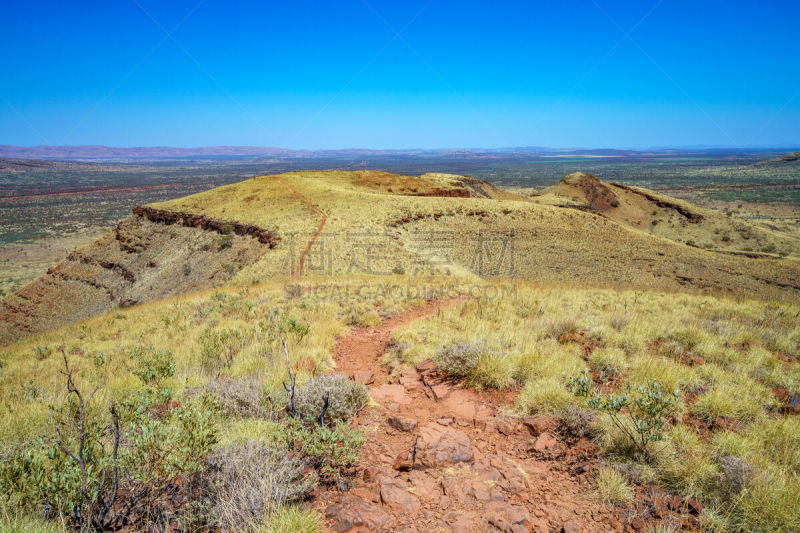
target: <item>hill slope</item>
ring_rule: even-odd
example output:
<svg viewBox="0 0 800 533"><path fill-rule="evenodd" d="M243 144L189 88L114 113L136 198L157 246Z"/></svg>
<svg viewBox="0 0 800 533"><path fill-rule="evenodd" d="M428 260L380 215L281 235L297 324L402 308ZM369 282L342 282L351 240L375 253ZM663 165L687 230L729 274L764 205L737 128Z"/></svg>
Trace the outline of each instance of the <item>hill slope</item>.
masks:
<svg viewBox="0 0 800 533"><path fill-rule="evenodd" d="M591 174L579 172L566 176L559 182L544 190L534 201L552 205L569 206L599 213L607 218L636 229L675 241L712 250L758 256L763 253L769 254L800 255L800 240L789 234L772 230L741 220L728 217L718 212L642 188L601 181Z"/></svg>
<svg viewBox="0 0 800 533"><path fill-rule="evenodd" d="M793 166L800 167L800 151L788 153L780 156L755 163L754 165L763 166L779 166L783 167L788 166Z"/></svg>
<svg viewBox="0 0 800 533"><path fill-rule="evenodd" d="M708 224L730 223L725 217L640 189L602 183L588 175L572 175L536 202L498 189L479 180L447 174L426 174L414 177L367 171L352 172L326 171L263 176L178 199L137 208L135 214L97 242L71 255L47 274L0 303L0 344L57 327L114 307L225 284L244 285L271 279L311 278L325 280L334 277L366 275L421 274L515 278L555 284L703 291L761 298L796 298L800 292L800 267L796 261L774 257L744 257L708 251L669 240L670 233L659 234L661 226L681 236L695 230L713 233ZM655 209L664 221L649 232L633 229ZM551 204L573 193L565 207Z"/></svg>

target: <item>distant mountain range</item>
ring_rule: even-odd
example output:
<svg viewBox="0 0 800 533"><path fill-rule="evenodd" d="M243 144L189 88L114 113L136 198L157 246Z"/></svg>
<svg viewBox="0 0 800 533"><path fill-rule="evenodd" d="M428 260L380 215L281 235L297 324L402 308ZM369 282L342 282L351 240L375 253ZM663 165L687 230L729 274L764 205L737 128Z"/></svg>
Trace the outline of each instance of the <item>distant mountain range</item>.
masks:
<svg viewBox="0 0 800 533"><path fill-rule="evenodd" d="M164 146L148 147L112 147L97 145L65 146L37 146L25 147L9 145L0 145L0 158L72 160L122 160L172 158L241 157L310 158L364 157L387 156L423 156L484 157L492 155L558 156L593 157L644 157L726 152L742 154L742 150L713 148L663 148L643 150L623 149L596 149L574 148L564 149L540 147L517 147L486 149L408 149L388 150L356 148L328 150L297 150L273 147L239 146L175 147ZM773 156L784 151L779 149L759 149L747 149L750 154L769 152Z"/></svg>

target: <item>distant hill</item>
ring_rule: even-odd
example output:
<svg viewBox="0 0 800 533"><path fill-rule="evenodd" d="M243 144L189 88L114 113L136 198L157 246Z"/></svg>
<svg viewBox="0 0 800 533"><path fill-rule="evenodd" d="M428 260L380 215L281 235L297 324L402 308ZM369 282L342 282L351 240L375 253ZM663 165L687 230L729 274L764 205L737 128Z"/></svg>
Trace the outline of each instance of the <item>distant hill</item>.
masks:
<svg viewBox="0 0 800 533"><path fill-rule="evenodd" d="M766 165L786 167L787 166L796 166L800 169L800 151L796 151L755 163L755 165L762 166L768 166Z"/></svg>
<svg viewBox="0 0 800 533"><path fill-rule="evenodd" d="M172 147L168 146L142 147L113 147L98 145L66 146L51 146L45 145L28 147L8 145L0 145L0 158L70 160L92 160L183 159L252 157L298 159L362 157L414 157L441 156L461 159L493 157L498 156L532 158L566 157L587 158L630 158L719 156L726 153L739 157L741 151L704 149L678 149L664 148L643 150L600 148L558 148L536 147L407 149L378 149L358 148L299 150L278 147L240 146ZM764 150L750 153L749 158L757 157ZM766 153L772 155L779 152L772 150Z"/></svg>
<svg viewBox="0 0 800 533"><path fill-rule="evenodd" d="M126 148L90 145L82 146L44 146L22 147L6 145L0 145L0 157L11 158L42 159L103 159L166 158L216 156L285 156L295 152L287 149L264 147L234 146L217 146L190 148L170 147L130 147Z"/></svg>
<svg viewBox="0 0 800 533"><path fill-rule="evenodd" d="M643 188L602 181L589 173L577 172L564 177L557 183L543 190L533 200L542 203L591 211L632 228L675 241L718 251L751 255L783 253L787 255L800 255L800 240L783 232L779 232L741 220L728 217L717 211L708 209Z"/></svg>

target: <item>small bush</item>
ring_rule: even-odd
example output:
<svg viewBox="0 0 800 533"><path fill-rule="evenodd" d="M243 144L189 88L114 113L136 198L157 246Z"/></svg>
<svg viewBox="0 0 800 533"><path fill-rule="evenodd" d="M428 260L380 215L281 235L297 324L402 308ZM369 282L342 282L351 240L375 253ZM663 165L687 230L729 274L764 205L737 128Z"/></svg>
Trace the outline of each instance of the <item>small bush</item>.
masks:
<svg viewBox="0 0 800 533"><path fill-rule="evenodd" d="M192 395L203 392L214 396L220 408L221 413L228 416L246 418L266 418L270 416L270 411L266 405L267 397L260 382L255 379L228 378L219 380L212 380L205 387L194 389Z"/></svg>
<svg viewBox="0 0 800 533"><path fill-rule="evenodd" d="M364 308L364 306L357 304L350 304L346 309L343 315L343 320L348 326L365 327L376 327L381 323L381 319L379 315L373 311L370 311Z"/></svg>
<svg viewBox="0 0 800 533"><path fill-rule="evenodd" d="M202 366L206 371L217 374L224 368L230 368L233 362L233 357L238 350L241 342L241 336L238 331L225 329L219 330L215 330L208 328L202 334L199 339L201 350L200 356Z"/></svg>
<svg viewBox="0 0 800 533"><path fill-rule="evenodd" d="M577 333L580 328L575 318L571 317L564 318L560 318L551 320L548 328L551 336L556 339Z"/></svg>
<svg viewBox="0 0 800 533"><path fill-rule="evenodd" d="M307 426L297 419L291 419L288 434L290 445L311 461L325 481L335 481L340 479L342 472L356 462L360 448L366 440L364 432L350 427L343 420L336 420L333 429L327 427L314 424Z"/></svg>
<svg viewBox="0 0 800 533"><path fill-rule="evenodd" d="M562 421L562 425L568 434L581 438L594 436L597 432L596 423L596 416L591 410L575 407L567 407L561 410L560 416Z"/></svg>
<svg viewBox="0 0 800 533"><path fill-rule="evenodd" d="M589 357L589 365L591 369L603 372L619 374L623 374L627 370L628 364L625 353L621 349L615 348L597 348Z"/></svg>
<svg viewBox="0 0 800 533"><path fill-rule="evenodd" d="M720 470L720 484L728 497L733 497L740 493L750 482L758 471L755 468L747 463L742 459L738 457L730 455L720 457L716 461Z"/></svg>
<svg viewBox="0 0 800 533"><path fill-rule="evenodd" d="M290 505L281 507L271 514L268 519L266 527L258 531L261 533L316 533L322 530L322 526L320 518L316 511L302 508L296 505Z"/></svg>
<svg viewBox="0 0 800 533"><path fill-rule="evenodd" d="M622 331L630 322L630 315L626 312L617 312L608 317L608 323L610 327L617 331Z"/></svg>
<svg viewBox="0 0 800 533"><path fill-rule="evenodd" d="M633 500L633 492L624 476L612 468L605 467L600 469L597 478L597 488L598 494L602 502L606 504L625 506Z"/></svg>
<svg viewBox="0 0 800 533"><path fill-rule="evenodd" d="M748 379L743 379L738 382L725 382L721 383L702 395L698 399L691 407L690 412L702 419L710 422L718 418L732 418L744 422L750 422L763 416L764 408L774 404L776 399L767 388Z"/></svg>
<svg viewBox="0 0 800 533"><path fill-rule="evenodd" d="M576 406L576 399L565 388L561 380L553 377L534 379L528 383L517 398L517 408L525 414L559 416L567 409Z"/></svg>
<svg viewBox="0 0 800 533"><path fill-rule="evenodd" d="M486 351L486 347L484 343L456 342L444 347L435 353L434 359L440 370L447 374L458 377L466 377L477 368L480 359Z"/></svg>
<svg viewBox="0 0 800 533"><path fill-rule="evenodd" d="M327 419L343 419L348 420L369 403L369 397L365 386L350 379L344 375L334 375L324 374L311 379L297 389L295 400L298 413L302 419L310 422L317 420L324 403L326 396L330 402L326 414Z"/></svg>
<svg viewBox="0 0 800 533"><path fill-rule="evenodd" d="M158 350L151 346L144 347L140 346L134 346L131 350L129 354L134 363L134 367L130 371L146 385L151 386L158 386L166 379L173 376L176 368L176 358L169 350Z"/></svg>
<svg viewBox="0 0 800 533"><path fill-rule="evenodd" d="M607 414L618 430L628 438L641 453L648 456L648 444L663 438L663 431L667 418L673 414L681 401L677 390L670 394L662 392L660 385L654 381L635 387L628 386L624 395L614 393L604 394L593 390L592 381L587 372L582 374L571 378L568 383L569 390L577 396L587 398L587 405L591 408Z"/></svg>
<svg viewBox="0 0 800 533"><path fill-rule="evenodd" d="M52 349L47 346L36 346L31 349L36 359L41 361L47 359L52 353Z"/></svg>
<svg viewBox="0 0 800 533"><path fill-rule="evenodd" d="M285 449L273 447L257 442L250 441L240 444L232 444L214 453L209 459L202 477L205 496L210 503L209 523L227 531L252 530L263 522L264 517L279 511L286 504L302 500L316 483L315 475L304 475L305 463Z"/></svg>
<svg viewBox="0 0 800 533"><path fill-rule="evenodd" d="M234 240L233 235L229 234L221 236L215 240L215 245L218 251L222 251L231 247L232 247Z"/></svg>

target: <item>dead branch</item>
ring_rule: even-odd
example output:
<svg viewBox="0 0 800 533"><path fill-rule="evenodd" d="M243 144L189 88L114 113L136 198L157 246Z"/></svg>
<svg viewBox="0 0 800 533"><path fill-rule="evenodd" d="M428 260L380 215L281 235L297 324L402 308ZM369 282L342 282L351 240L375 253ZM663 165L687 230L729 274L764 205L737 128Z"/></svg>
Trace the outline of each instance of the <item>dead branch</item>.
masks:
<svg viewBox="0 0 800 533"><path fill-rule="evenodd" d="M72 369L71 371L63 346L59 349L63 358L65 370L60 372L67 377L67 398L71 394L77 398L79 410L79 421L75 427L78 433L79 442L78 443L77 451L70 450L66 445L61 430L56 426L56 443L61 450L78 464L81 471L81 492L88 498L88 476L84 454L84 447L86 435L85 428L85 406L83 396L74 384Z"/></svg>
<svg viewBox="0 0 800 533"><path fill-rule="evenodd" d="M324 400L322 408L318 418L321 427L325 427L325 415L328 409L329 405L329 394L325 394Z"/></svg>
<svg viewBox="0 0 800 533"><path fill-rule="evenodd" d="M282 382L289 398L289 403L288 408L291 415L297 417L297 412L295 402L295 374L293 374L291 370L288 351L287 342L285 339L283 345L286 358L286 362L290 385L287 387L286 383Z"/></svg>

